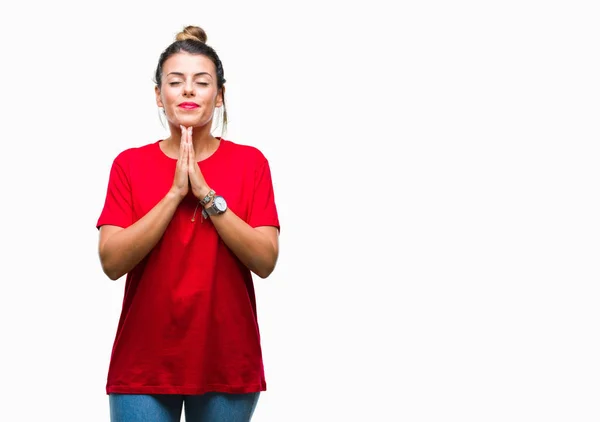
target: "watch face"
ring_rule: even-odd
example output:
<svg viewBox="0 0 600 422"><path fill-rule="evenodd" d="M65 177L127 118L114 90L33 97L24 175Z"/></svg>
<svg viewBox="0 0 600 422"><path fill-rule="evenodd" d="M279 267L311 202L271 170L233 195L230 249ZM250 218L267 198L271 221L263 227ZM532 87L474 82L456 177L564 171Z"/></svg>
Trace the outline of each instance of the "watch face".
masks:
<svg viewBox="0 0 600 422"><path fill-rule="evenodd" d="M227 205L225 200L223 197L219 196L218 196L213 199L215 208L217 208L219 212L223 212L227 209Z"/></svg>

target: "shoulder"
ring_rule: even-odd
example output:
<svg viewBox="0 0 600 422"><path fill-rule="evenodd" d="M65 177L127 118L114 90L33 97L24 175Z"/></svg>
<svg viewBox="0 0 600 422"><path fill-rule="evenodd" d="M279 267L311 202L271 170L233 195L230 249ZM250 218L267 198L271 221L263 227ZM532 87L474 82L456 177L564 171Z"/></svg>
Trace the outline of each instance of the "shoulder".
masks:
<svg viewBox="0 0 600 422"><path fill-rule="evenodd" d="M240 143L225 139L223 139L224 145L229 155L232 155L244 160L246 162L251 162L258 166L265 164L267 161L267 159L261 150L254 146L249 145Z"/></svg>
<svg viewBox="0 0 600 422"><path fill-rule="evenodd" d="M128 148L120 152L114 159L114 163L125 167L129 167L133 163L139 162L140 160L149 156L153 155L158 147L158 141L154 142L150 143L140 146Z"/></svg>

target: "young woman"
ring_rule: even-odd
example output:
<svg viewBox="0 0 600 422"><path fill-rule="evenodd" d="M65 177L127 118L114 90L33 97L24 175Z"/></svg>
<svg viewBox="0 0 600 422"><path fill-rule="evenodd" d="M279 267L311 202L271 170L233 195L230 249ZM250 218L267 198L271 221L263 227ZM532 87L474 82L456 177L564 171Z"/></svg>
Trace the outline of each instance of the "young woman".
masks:
<svg viewBox="0 0 600 422"><path fill-rule="evenodd" d="M160 56L155 76L157 105L164 111L170 130L169 138L121 152L112 163L105 203L97 223L99 230L99 255L104 272L112 281L126 275L123 306L112 351L106 386L112 422L179 421L184 407L187 421L245 422L250 420L261 391L266 391L254 290L251 272L262 278L268 277L275 267L278 255L279 223L268 160L257 148L236 143L211 134L213 116L218 108L225 108L225 80L222 64L214 49L207 45L205 32L199 27L187 26Z"/></svg>

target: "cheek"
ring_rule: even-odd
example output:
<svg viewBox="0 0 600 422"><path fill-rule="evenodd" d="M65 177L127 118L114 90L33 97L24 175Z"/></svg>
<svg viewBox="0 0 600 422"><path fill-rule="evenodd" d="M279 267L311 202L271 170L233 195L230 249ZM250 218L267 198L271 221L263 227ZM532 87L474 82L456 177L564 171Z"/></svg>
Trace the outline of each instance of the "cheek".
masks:
<svg viewBox="0 0 600 422"><path fill-rule="evenodd" d="M165 92L163 96L163 100L166 104L167 105L172 105L175 101L176 95L167 91L168 92Z"/></svg>
<svg viewBox="0 0 600 422"><path fill-rule="evenodd" d="M172 87L169 87L168 85L164 87L163 88L161 92L161 98L162 100L165 105L169 105L173 103L176 99L178 95L177 90Z"/></svg>
<svg viewBox="0 0 600 422"><path fill-rule="evenodd" d="M217 93L218 92L211 88L209 89L205 89L201 91L198 92L198 94L203 100L204 101L209 103L213 103L216 101L217 97Z"/></svg>

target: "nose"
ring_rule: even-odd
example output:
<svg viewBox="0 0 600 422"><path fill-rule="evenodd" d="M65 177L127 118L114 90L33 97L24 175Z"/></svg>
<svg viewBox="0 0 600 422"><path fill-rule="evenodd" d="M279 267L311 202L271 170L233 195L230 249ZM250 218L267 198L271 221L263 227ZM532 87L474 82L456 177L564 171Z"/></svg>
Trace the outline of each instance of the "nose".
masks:
<svg viewBox="0 0 600 422"><path fill-rule="evenodd" d="M189 80L184 83L184 90L183 95L189 97L193 97L195 94L194 90L194 86L193 81L189 81Z"/></svg>

